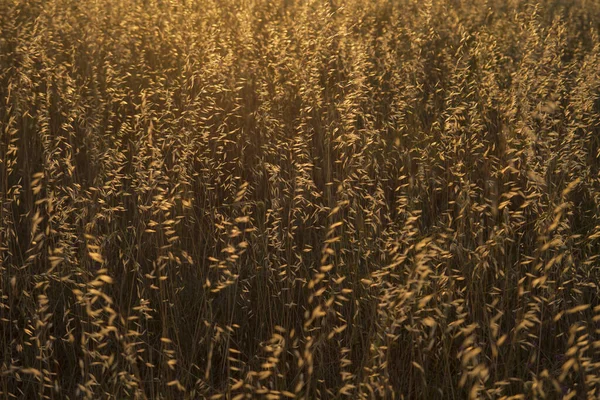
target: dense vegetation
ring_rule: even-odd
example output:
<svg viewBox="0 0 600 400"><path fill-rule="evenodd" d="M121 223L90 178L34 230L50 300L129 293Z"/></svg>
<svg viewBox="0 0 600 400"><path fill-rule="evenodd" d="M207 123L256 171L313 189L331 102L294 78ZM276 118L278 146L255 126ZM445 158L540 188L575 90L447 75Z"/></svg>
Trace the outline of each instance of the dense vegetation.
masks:
<svg viewBox="0 0 600 400"><path fill-rule="evenodd" d="M279 398L446 399L481 398L597 398L600 393L600 2L589 0L335 0L0 0L0 398L69 399Z"/></svg>

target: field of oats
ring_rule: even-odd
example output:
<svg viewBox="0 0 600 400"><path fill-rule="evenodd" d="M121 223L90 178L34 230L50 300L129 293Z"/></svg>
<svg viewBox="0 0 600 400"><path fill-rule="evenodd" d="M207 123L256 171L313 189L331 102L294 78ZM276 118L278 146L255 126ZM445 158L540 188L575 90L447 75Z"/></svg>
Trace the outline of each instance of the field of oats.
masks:
<svg viewBox="0 0 600 400"><path fill-rule="evenodd" d="M594 0L1 0L0 5L0 399L230 399L591 399L600 397L600 4Z"/></svg>

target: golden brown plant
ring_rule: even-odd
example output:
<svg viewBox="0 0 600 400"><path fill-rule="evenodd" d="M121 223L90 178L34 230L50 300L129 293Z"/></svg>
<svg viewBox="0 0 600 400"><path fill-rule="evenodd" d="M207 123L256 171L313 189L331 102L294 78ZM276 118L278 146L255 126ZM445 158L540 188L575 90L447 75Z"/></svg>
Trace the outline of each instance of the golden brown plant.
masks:
<svg viewBox="0 0 600 400"><path fill-rule="evenodd" d="M0 0L0 398L229 399L465 399L559 399L600 398L600 2L587 0L335 0Z"/></svg>

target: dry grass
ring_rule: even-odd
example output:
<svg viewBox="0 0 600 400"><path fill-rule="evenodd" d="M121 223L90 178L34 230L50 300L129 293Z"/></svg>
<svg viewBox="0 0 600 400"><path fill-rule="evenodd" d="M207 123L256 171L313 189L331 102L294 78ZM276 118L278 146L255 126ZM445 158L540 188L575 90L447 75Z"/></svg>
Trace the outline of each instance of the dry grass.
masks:
<svg viewBox="0 0 600 400"><path fill-rule="evenodd" d="M588 0L369 0L0 0L0 398L231 399L257 398L454 399L518 399L599 398L600 387L600 2Z"/></svg>

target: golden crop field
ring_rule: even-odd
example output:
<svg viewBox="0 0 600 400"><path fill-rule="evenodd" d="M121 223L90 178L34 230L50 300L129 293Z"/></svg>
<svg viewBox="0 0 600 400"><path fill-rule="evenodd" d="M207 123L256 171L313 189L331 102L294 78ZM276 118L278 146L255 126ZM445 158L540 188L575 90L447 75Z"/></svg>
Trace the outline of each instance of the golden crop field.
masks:
<svg viewBox="0 0 600 400"><path fill-rule="evenodd" d="M598 0L0 0L0 399L599 399L600 390L600 4Z"/></svg>

